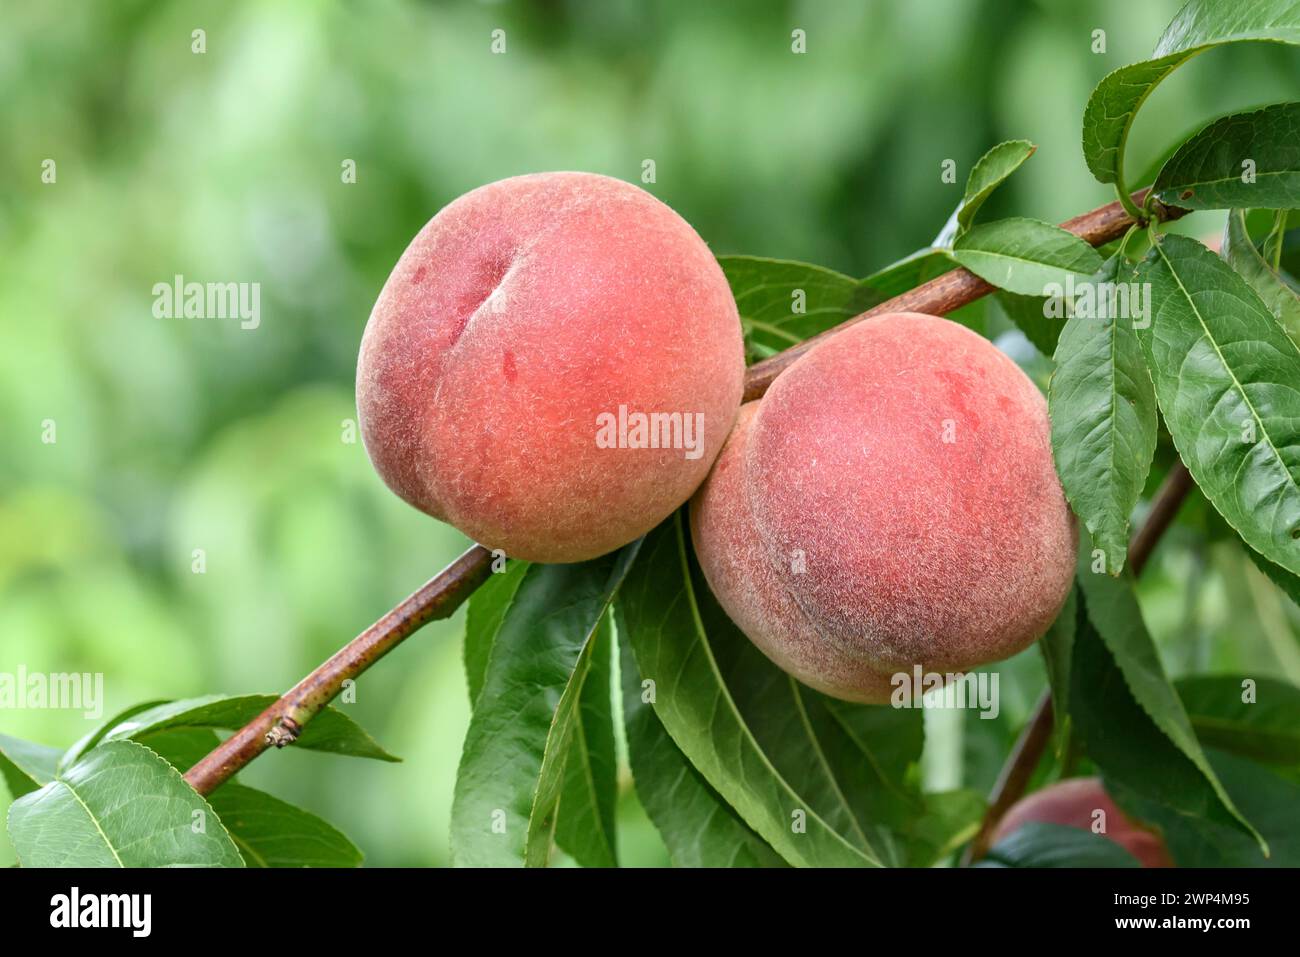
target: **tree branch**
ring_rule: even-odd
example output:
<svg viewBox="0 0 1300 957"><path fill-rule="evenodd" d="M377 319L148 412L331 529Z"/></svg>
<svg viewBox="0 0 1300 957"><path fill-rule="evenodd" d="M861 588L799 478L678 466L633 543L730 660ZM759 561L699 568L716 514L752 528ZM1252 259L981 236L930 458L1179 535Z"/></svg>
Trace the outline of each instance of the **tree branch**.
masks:
<svg viewBox="0 0 1300 957"><path fill-rule="evenodd" d="M1023 796L1049 742L1054 724L1054 713L1050 688L1040 696L1030 719L1010 753L990 794L989 805L977 836L968 847L961 863L965 866L983 857L989 849L993 835L1006 812ZM1160 539L1172 523L1193 484L1190 474L1181 461L1177 461L1158 490L1145 522L1134 536L1129 549L1128 561L1134 575L1140 575Z"/></svg>
<svg viewBox="0 0 1300 957"><path fill-rule="evenodd" d="M489 575L490 553L477 544L346 646L187 772L186 779L201 795L210 793L271 746L282 747L293 742L306 724L340 692L346 680L355 678L430 620L449 617ZM963 268L958 268L887 301L838 326L746 369L744 396L746 401L762 396L777 375L819 341L862 320L889 312L906 311L943 315L989 294L994 288ZM1096 247L1121 237L1134 222L1116 201L1060 224ZM1185 210L1165 208L1167 220L1183 215ZM1141 206L1146 190L1134 194L1134 201Z"/></svg>
<svg viewBox="0 0 1300 957"><path fill-rule="evenodd" d="M449 617L490 574L491 552L476 544L456 559L449 566L355 638L244 727L231 736L186 773L185 778L201 795L209 794L271 746L282 747L295 741L304 726L341 691L346 681L354 679L429 621Z"/></svg>
<svg viewBox="0 0 1300 957"><path fill-rule="evenodd" d="M814 346L830 336L869 318L893 312L916 312L934 315L945 315L994 291L994 287L964 268L957 268L913 289L871 308L857 316L753 365L746 371L744 401L760 398L780 373ZM1118 202L1113 202L1061 223L1061 228L1077 235L1093 246L1100 246L1122 237L1135 222ZM1161 221L1177 219L1186 214L1188 210L1160 205ZM1132 195L1139 208L1148 191L1144 189Z"/></svg>

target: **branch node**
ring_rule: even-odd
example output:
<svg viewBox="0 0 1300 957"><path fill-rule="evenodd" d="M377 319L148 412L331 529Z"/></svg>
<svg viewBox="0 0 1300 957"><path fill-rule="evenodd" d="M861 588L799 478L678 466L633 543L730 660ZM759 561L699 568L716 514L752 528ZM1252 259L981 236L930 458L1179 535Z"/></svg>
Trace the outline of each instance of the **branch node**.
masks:
<svg viewBox="0 0 1300 957"><path fill-rule="evenodd" d="M287 716L283 716L276 725L266 733L265 738L267 742L277 748L283 748L295 742L299 736L302 729L298 722Z"/></svg>

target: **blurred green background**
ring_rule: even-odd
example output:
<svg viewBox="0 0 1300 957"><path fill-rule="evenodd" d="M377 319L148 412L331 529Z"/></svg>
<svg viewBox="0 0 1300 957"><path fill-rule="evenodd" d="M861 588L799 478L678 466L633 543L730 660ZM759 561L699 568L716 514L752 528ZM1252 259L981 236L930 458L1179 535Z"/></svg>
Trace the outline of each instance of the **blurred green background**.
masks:
<svg viewBox="0 0 1300 957"><path fill-rule="evenodd" d="M1058 221L1113 198L1087 174L1078 143L1088 92L1107 71L1146 56L1178 5L1174 0L898 0L894 2L634 2L256 3L2 2L0 13L0 561L0 672L103 672L107 713L146 699L283 690L449 561L465 540L388 493L349 434L356 350L371 305L405 243L443 204L481 183L532 170L584 169L639 182L643 159L657 163L652 191L686 216L716 251L808 260L862 276L930 242L955 204L971 164L998 140L1029 137L1040 150L986 208ZM351 713L406 763L389 765L285 751L255 763L244 779L319 812L347 832L377 865L445 865L452 786L468 715L457 618L428 627L361 681ZM1173 672L1256 669L1300 682L1296 613L1194 501L1142 583L1143 607ZM1161 86L1141 115L1130 156L1132 181L1177 138L1222 112L1289 98L1300 74L1293 52L1253 44L1205 54ZM1004 669L1002 716L994 722L931 714L926 776L933 785L987 787L1044 679L1033 648ZM152 286L180 273L190 280L261 283L261 327L242 331L237 320L154 318ZM0 732L62 747L92 728L79 711L0 711ZM624 777L622 850L626 863L661 864L668 860ZM1214 235L1220 220L1202 215L1183 222L1200 235ZM940 183L940 163L957 161L958 184ZM794 28L806 31L807 53L790 52ZM505 30L506 53L490 52L492 30ZM191 53L193 30L206 31L206 53ZM1093 30L1106 30L1106 53L1093 53ZM44 160L56 161L56 182L41 182ZM356 161L356 183L342 182L343 161ZM206 573L192 573L194 549L205 551ZM0 835L0 866L14 858Z"/></svg>

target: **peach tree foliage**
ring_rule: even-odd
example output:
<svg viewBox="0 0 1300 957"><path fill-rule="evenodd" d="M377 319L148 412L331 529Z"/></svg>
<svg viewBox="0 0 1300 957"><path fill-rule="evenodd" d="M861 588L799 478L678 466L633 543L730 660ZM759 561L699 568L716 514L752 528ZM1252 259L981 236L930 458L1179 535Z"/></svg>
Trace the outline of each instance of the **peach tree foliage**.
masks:
<svg viewBox="0 0 1300 957"><path fill-rule="evenodd" d="M1130 197L1123 164L1129 131L1149 91L1198 53L1223 44L1256 41L1300 44L1300 7L1289 0L1191 0L1167 27L1149 59L1107 75L1088 100L1081 132L1086 163L1143 225L1099 251L1059 227L1026 217L979 221L980 206L1035 150L1023 139L996 145L971 170L963 197L931 246L861 280L810 264L739 256L720 257L740 311L749 360L763 359L960 265L998 288L992 302L964 308L952 317L986 334L999 316L1017 325L1030 343L1014 353L1048 395L1056 469L1083 533L1075 590L1041 645L1058 720L1051 770L1087 761L1125 812L1158 828L1181 866L1300 864L1294 824L1300 789L1300 689L1270 678L1256 681L1257 704L1243 704L1241 676L1200 675L1170 682L1143 622L1125 563L1133 509L1179 457L1252 560L1294 600L1300 600L1300 264L1300 103L1284 103L1214 120L1172 151L1142 209ZM454 860L469 865L546 865L558 846L584 866L619 863L615 815L621 737L638 796L678 866L926 866L948 859L974 835L986 806L974 789L925 792L918 773L924 735L920 710L847 704L803 687L770 663L725 616L704 582L681 510L643 538L604 558L565 566L510 562L473 595L467 615L465 665L473 713L455 786L451 833ZM0 737L0 772L14 799L6 824L21 865L356 866L362 853L328 822L235 779L202 798L180 776L218 743L217 731L241 728L275 699L253 695L146 703L119 715L67 749ZM1020 833L989 855L997 866L1133 865L1123 850L1090 834L1042 825ZM1091 281L1150 286L1150 313L1126 318L1048 317L1043 290ZM357 757L396 761L340 710L330 707L304 728L296 747ZM1229 212L1221 253L1162 227L1160 205ZM991 732L1004 751L1014 728Z"/></svg>

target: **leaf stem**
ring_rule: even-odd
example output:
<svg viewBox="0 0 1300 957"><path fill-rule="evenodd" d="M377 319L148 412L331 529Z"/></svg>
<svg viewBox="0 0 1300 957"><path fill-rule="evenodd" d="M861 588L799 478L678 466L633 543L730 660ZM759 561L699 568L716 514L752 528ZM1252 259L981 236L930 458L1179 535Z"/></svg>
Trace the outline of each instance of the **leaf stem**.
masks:
<svg viewBox="0 0 1300 957"><path fill-rule="evenodd" d="M201 794L207 795L272 746L283 747L295 741L304 726L341 692L345 682L358 676L426 623L450 616L489 575L491 552L477 544L345 646L186 773L186 780ZM943 315L989 294L994 288L965 269L957 268L883 303L833 328L753 365L746 370L744 400L760 397L784 369L831 334L879 314L907 311ZM1146 191L1140 191L1124 205L1113 201L1059 225L1097 247L1121 237L1142 215L1135 204L1145 199ZM1187 211L1169 208L1169 218L1179 217Z"/></svg>
<svg viewBox="0 0 1300 957"><path fill-rule="evenodd" d="M1120 204L1129 217L1137 224L1141 225L1148 219L1147 214L1139 207L1122 182L1116 182L1115 188Z"/></svg>
<svg viewBox="0 0 1300 957"><path fill-rule="evenodd" d="M1287 220L1289 211L1285 209L1280 209L1275 212L1274 222L1263 243L1262 254L1274 273L1281 273L1281 256L1283 248Z"/></svg>

